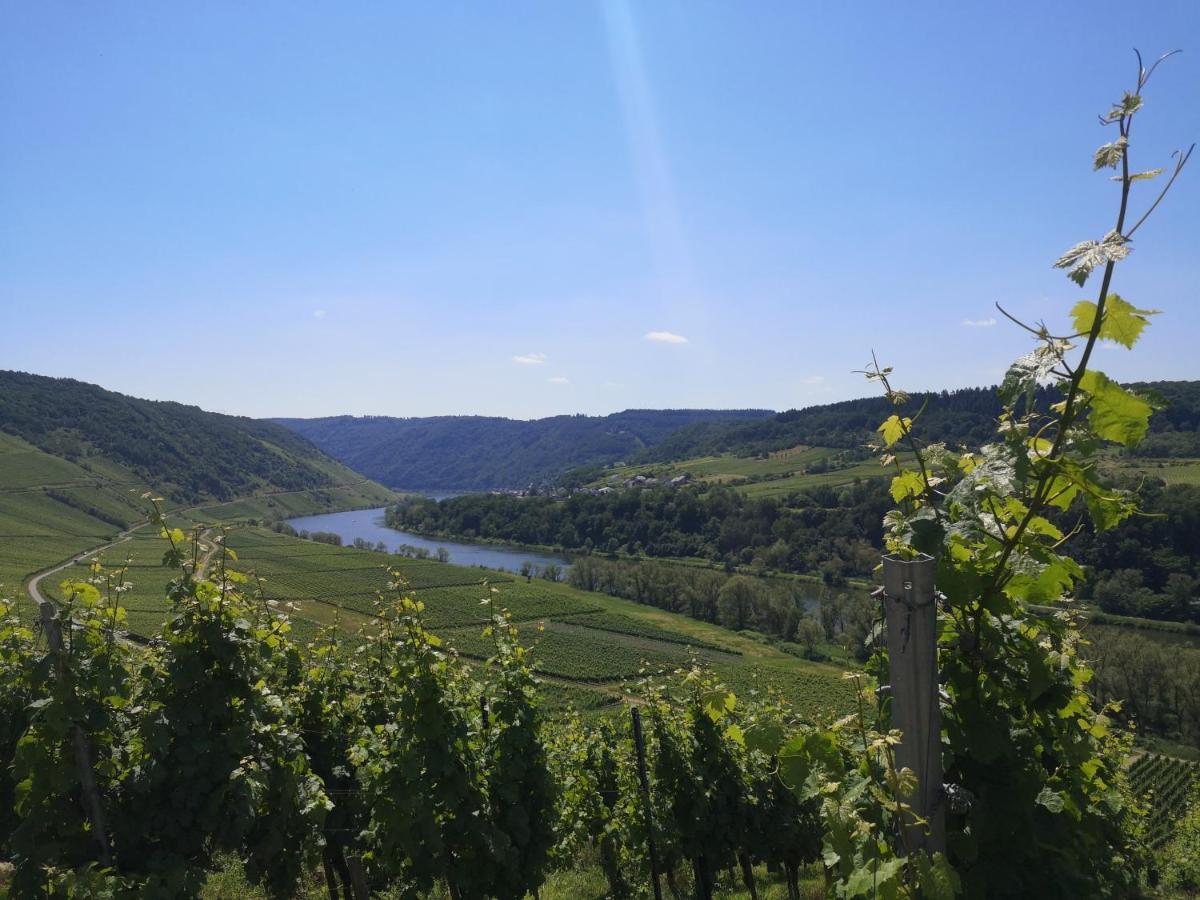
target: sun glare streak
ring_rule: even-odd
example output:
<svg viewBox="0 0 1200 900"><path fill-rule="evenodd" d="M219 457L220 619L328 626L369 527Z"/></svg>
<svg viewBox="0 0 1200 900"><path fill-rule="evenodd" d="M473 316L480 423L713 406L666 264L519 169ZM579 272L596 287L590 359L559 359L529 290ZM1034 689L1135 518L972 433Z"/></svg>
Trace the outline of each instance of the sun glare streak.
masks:
<svg viewBox="0 0 1200 900"><path fill-rule="evenodd" d="M694 315L697 293L691 256L680 217L670 167L664 150L633 11L626 0L611 0L602 4L610 57L642 203L647 238L654 262L660 295L667 307Z"/></svg>

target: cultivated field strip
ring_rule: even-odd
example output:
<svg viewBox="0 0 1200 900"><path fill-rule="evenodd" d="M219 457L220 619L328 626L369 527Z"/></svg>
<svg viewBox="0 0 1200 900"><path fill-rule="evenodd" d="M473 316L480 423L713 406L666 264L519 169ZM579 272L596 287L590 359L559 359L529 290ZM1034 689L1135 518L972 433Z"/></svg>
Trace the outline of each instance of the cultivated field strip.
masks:
<svg viewBox="0 0 1200 900"><path fill-rule="evenodd" d="M740 651L735 650L685 634L667 629L623 615L604 611L578 613L572 615L564 621L594 630L653 640L666 643L686 645L703 650L710 650L733 655L740 655Z"/></svg>
<svg viewBox="0 0 1200 900"><path fill-rule="evenodd" d="M633 646L614 635L598 632L590 634L558 627L556 623L549 622L541 629L522 629L522 642L531 648L531 656L538 670L546 674L585 683L602 683L626 680L655 671L670 671L688 664L691 659L683 648L665 644L659 651ZM495 651L491 639L483 636L478 628L457 628L438 633L463 655L481 659L489 656Z"/></svg>
<svg viewBox="0 0 1200 900"><path fill-rule="evenodd" d="M1152 845L1158 846L1170 837L1174 821L1184 812L1191 787L1200 776L1200 763L1191 762L1160 754L1148 753L1138 758L1130 767L1129 774L1134 791L1155 813L1153 820L1154 824L1148 837Z"/></svg>

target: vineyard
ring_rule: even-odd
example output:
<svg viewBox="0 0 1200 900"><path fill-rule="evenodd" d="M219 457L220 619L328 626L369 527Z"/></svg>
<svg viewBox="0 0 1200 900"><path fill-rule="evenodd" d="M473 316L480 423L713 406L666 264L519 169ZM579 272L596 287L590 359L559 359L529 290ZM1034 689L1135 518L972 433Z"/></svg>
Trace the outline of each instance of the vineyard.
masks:
<svg viewBox="0 0 1200 900"><path fill-rule="evenodd" d="M1200 764L1153 753L1147 753L1137 758L1130 768L1129 776L1134 792L1154 813L1148 838L1152 845L1158 846L1169 839L1173 822L1184 812L1191 787L1200 777Z"/></svg>
<svg viewBox="0 0 1200 900"><path fill-rule="evenodd" d="M852 696L836 669L815 665L721 629L603 595L540 579L527 580L492 571L308 541L260 527L244 526L231 528L225 543L238 555L238 568L249 575L266 600L287 605L297 639L312 640L322 626L337 625L349 637L375 628L379 593L395 576L423 606L422 623L468 659L483 660L491 654L490 642L480 636L492 613L481 601L488 597L504 607L521 627L534 664L540 673L558 680L587 709L605 705L592 688L605 686L610 700L643 675L702 663L744 689L779 692L812 719L848 711ZM161 538L141 532L99 556L107 567L121 567L127 587L121 596L129 630L148 635L157 630L172 609L166 599L173 573L162 568ZM86 580L93 557L65 570L57 580ZM63 587L52 584L44 589L58 600L66 598ZM195 517L171 516L172 523L183 524Z"/></svg>
<svg viewBox="0 0 1200 900"><path fill-rule="evenodd" d="M90 454L73 461L56 456L13 435L0 431L0 582L12 595L19 595L22 584L33 574L116 537L120 532L145 520L147 507L140 497L148 489L145 481L127 468L102 455ZM392 493L355 477L342 467L331 465L330 475L353 483L335 483L316 491L281 492L225 504L186 509L176 502L166 505L177 512L176 522L227 520L243 514L260 516L275 510L294 509L299 514L321 511L333 506L348 507L388 502ZM133 553L135 566L159 566L163 554L156 535L136 532L131 540L121 543L119 554ZM157 575L149 574L135 580L141 595L133 605L150 615L153 604L160 602L163 596ZM142 623L152 625L153 616Z"/></svg>

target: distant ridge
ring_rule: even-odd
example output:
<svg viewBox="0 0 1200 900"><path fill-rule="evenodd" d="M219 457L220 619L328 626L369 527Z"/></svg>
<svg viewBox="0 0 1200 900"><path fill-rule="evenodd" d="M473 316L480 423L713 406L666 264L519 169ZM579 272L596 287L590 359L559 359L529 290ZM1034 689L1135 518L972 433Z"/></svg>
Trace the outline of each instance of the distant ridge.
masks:
<svg viewBox="0 0 1200 900"><path fill-rule="evenodd" d="M859 447L874 437L876 426L893 411L886 397L877 396L789 410L752 422L701 422L686 426L633 457L633 462L663 462L724 453L746 456L775 451L803 444L842 448ZM909 417L922 410L919 436L926 442L942 441L951 446L962 444L975 445L994 439L996 417L1002 412L996 386L963 388L950 391L912 393L904 411ZM1149 436L1137 453L1143 456L1200 456L1200 381L1162 381L1130 384L1130 388L1155 396L1163 407L1151 417ZM1040 402L1054 402L1049 392L1044 390Z"/></svg>
<svg viewBox="0 0 1200 900"><path fill-rule="evenodd" d="M480 490L517 487L552 480L570 468L608 464L630 457L681 428L700 422L745 422L774 416L774 411L755 409L733 410L678 409L674 410L631 409L601 417L566 415L528 421L479 416L445 416L413 418L339 416L313 419L282 418L270 420L295 431L341 462L390 487L404 489Z"/></svg>

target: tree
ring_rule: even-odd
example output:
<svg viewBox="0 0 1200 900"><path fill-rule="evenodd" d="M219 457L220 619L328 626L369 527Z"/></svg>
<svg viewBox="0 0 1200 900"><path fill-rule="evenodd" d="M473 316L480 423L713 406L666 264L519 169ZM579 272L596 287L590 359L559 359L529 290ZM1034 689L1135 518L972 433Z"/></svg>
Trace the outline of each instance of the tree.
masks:
<svg viewBox="0 0 1200 900"><path fill-rule="evenodd" d="M735 630L742 630L750 627L759 594L756 582L750 577L737 575L730 578L721 588L717 597L717 618L721 625Z"/></svg>
<svg viewBox="0 0 1200 900"><path fill-rule="evenodd" d="M796 640L804 649L805 658L812 659L818 658L817 647L824 635L822 627L811 617L805 616L800 621L796 634Z"/></svg>

